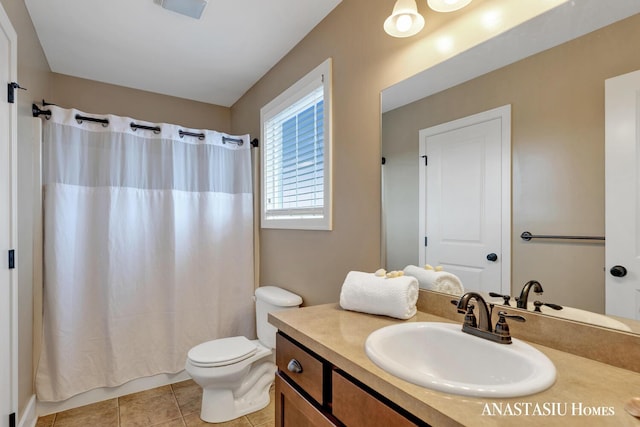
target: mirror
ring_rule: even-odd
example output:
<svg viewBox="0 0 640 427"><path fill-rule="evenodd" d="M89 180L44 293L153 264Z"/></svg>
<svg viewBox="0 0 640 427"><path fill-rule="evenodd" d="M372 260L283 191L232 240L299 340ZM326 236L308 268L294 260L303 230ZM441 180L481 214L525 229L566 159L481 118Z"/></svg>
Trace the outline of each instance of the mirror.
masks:
<svg viewBox="0 0 640 427"><path fill-rule="evenodd" d="M605 195L604 144L604 80L640 69L640 60L632 42L640 37L640 7L629 2L612 14L602 2L585 2L587 11L577 2L563 8L571 11L553 16L555 9L493 39L383 91L382 100L383 212L383 231L387 270L403 269L407 265L422 265L417 252L423 238L418 232L419 130L506 105L511 105L511 294L516 297L525 283L534 278L544 286L542 301L568 307L556 314L600 326L618 327L598 317L604 313L605 278L605 242L593 240L536 239L527 242L519 237L525 231L540 235L604 236ZM629 319L615 319L634 332L640 333L640 322ZM551 34L557 30L564 32L555 39ZM471 70L478 62L481 66L475 71ZM554 311L543 306L543 312Z"/></svg>

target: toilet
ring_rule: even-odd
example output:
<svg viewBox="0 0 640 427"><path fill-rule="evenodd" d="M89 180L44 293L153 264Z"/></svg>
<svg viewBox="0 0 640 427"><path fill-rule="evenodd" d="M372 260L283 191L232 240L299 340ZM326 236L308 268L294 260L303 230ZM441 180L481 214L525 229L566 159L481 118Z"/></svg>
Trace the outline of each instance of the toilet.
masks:
<svg viewBox="0 0 640 427"><path fill-rule="evenodd" d="M302 302L301 297L281 288L273 286L258 287L255 292L257 340L250 340L242 336L217 339L200 344L189 350L186 363L186 370L195 382L203 388L202 405L200 417L204 422L215 423L225 422L259 410L267 406L270 400L269 389L275 378L275 346L276 328L269 324L267 318L270 312L286 310L299 307Z"/></svg>

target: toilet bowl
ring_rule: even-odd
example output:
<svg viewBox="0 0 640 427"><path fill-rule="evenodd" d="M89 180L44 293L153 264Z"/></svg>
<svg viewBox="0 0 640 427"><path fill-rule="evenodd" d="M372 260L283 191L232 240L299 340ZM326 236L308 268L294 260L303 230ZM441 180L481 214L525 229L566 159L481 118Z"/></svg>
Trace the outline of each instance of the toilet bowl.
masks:
<svg viewBox="0 0 640 427"><path fill-rule="evenodd" d="M256 321L258 340L251 340L241 336L217 339L200 344L189 350L185 368L194 381L203 388L202 405L200 417L203 421L213 423L225 422L262 409L269 404L269 389L275 378L276 365L274 352L276 328L268 324L267 317L270 312L297 308L303 300L298 296L281 288L271 286L257 288L255 293L256 307Z"/></svg>

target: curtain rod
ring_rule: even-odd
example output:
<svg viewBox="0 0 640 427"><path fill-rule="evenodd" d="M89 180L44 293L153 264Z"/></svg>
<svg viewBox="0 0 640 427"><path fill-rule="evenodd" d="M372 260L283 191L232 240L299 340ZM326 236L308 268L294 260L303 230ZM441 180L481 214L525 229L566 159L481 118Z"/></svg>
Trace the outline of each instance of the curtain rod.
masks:
<svg viewBox="0 0 640 427"><path fill-rule="evenodd" d="M74 116L78 122L87 121L100 123L106 128L109 124L108 119L95 118L78 115ZM32 113L33 117L39 117L43 114L47 120L51 118L51 111L41 109L37 104L33 103L32 106ZM157 134L161 132L161 128L158 126L153 127L151 126L142 125L131 122L130 127L134 132L139 129L148 130L152 131ZM244 142L242 139L223 136L222 139L223 144L231 143L241 146ZM180 137L189 136L196 137L201 140L205 139L205 134L188 132L181 129L179 131ZM250 144L252 148L260 147L258 137L251 140ZM46 102L43 98L42 103L43 107L56 104Z"/></svg>

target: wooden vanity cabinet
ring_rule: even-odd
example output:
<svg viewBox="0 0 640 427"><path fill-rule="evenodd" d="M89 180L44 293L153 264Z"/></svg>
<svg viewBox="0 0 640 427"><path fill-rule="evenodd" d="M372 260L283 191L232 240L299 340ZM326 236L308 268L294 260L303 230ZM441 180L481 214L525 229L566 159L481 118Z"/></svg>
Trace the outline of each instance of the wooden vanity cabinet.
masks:
<svg viewBox="0 0 640 427"><path fill-rule="evenodd" d="M278 369L275 386L276 427L327 427L331 426L362 427L386 427L425 426L426 424L399 408L393 408L391 403L384 403L385 399L350 377L347 373L320 357L279 331L276 342L276 362Z"/></svg>

